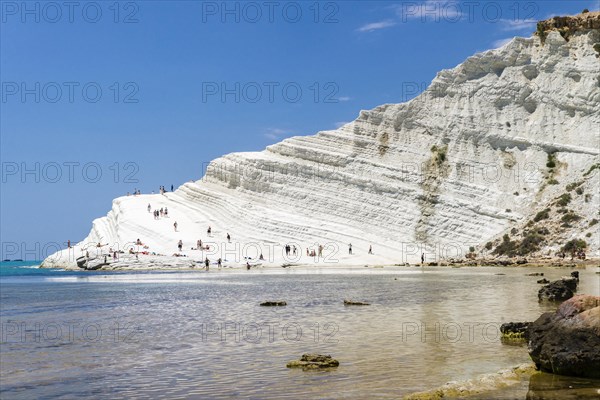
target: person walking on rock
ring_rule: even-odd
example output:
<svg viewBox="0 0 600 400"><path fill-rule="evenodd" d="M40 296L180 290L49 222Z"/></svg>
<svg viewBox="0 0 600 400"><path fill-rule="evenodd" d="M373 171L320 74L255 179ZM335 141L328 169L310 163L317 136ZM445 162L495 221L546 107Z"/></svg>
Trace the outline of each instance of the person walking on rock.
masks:
<svg viewBox="0 0 600 400"><path fill-rule="evenodd" d="M352 245L350 242L349 247L349 255L352 255Z"/></svg>
<svg viewBox="0 0 600 400"><path fill-rule="evenodd" d="M231 241L231 237L229 233L227 233L227 239L230 244Z"/></svg>
<svg viewBox="0 0 600 400"><path fill-rule="evenodd" d="M373 254L372 250L372 246L370 245L369 249L368 254Z"/></svg>
<svg viewBox="0 0 600 400"><path fill-rule="evenodd" d="M177 232L177 229L178 225L176 221L175 221L173 225L174 227L174 231Z"/></svg>
<svg viewBox="0 0 600 400"><path fill-rule="evenodd" d="M182 251L183 244L182 240L179 240L178 245L179 251Z"/></svg>

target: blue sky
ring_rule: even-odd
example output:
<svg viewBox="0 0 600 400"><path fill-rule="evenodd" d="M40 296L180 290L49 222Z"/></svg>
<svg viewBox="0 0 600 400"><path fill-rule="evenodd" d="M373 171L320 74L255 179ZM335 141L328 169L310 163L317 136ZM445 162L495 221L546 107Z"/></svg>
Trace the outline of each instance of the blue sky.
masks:
<svg viewBox="0 0 600 400"><path fill-rule="evenodd" d="M535 21L555 15L579 13L583 8L598 9L598 1L407 1L403 2L355 1L289 2L125 1L27 2L2 0L0 32L0 120L2 175L0 226L3 258L42 258L59 243L81 240L88 234L92 220L109 212L112 199L138 188L145 193L201 177L206 162L233 151L257 151L288 136L313 134L352 120L364 109L407 100L426 87L439 70L455 66L474 53L499 46L513 36L529 36L535 29Z"/></svg>

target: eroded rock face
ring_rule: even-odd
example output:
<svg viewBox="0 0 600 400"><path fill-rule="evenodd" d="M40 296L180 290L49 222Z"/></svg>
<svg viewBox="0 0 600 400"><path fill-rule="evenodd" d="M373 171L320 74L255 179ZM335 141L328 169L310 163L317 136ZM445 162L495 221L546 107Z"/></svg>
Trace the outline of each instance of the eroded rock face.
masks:
<svg viewBox="0 0 600 400"><path fill-rule="evenodd" d="M543 37L550 31L558 31L567 41L571 36L577 32L583 32L595 29L600 29L600 12L589 12L573 16L558 16L542 21L538 22L536 35Z"/></svg>
<svg viewBox="0 0 600 400"><path fill-rule="evenodd" d="M572 298L577 288L578 279L573 277L569 278L564 278L560 280L555 281L541 288L538 293L538 297L539 301L563 301Z"/></svg>
<svg viewBox="0 0 600 400"><path fill-rule="evenodd" d="M528 347L530 356L538 368L544 371L564 375L600 378L600 296L578 295L560 305L556 312L545 313L530 325Z"/></svg>

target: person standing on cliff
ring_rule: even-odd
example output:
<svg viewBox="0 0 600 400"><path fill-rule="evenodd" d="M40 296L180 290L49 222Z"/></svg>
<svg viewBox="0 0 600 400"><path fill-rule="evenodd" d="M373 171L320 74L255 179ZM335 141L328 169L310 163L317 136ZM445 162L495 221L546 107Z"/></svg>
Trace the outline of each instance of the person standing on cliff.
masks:
<svg viewBox="0 0 600 400"><path fill-rule="evenodd" d="M176 221L175 221L173 225L174 227L174 231L177 232L177 229L178 225Z"/></svg>
<svg viewBox="0 0 600 400"><path fill-rule="evenodd" d="M352 255L352 245L350 242L349 247L349 255Z"/></svg>
<svg viewBox="0 0 600 400"><path fill-rule="evenodd" d="M229 233L227 233L227 239L230 244L231 241L231 237Z"/></svg>
<svg viewBox="0 0 600 400"><path fill-rule="evenodd" d="M182 240L179 240L178 245L179 252L180 251L182 251L183 244Z"/></svg>
<svg viewBox="0 0 600 400"><path fill-rule="evenodd" d="M421 258L421 265L423 264L425 260L425 256L424 253L422 253Z"/></svg>
<svg viewBox="0 0 600 400"><path fill-rule="evenodd" d="M208 237L209 235L210 237L211 233L212 230L210 225L207 230Z"/></svg>
<svg viewBox="0 0 600 400"><path fill-rule="evenodd" d="M372 246L370 245L369 249L368 254L373 254L372 250Z"/></svg>

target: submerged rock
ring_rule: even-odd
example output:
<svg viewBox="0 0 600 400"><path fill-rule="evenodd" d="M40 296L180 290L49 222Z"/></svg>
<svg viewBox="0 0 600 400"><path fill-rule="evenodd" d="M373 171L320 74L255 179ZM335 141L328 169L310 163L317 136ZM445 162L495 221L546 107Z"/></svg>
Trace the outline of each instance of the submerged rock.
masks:
<svg viewBox="0 0 600 400"><path fill-rule="evenodd" d="M544 273L531 273L526 276L544 276Z"/></svg>
<svg viewBox="0 0 600 400"><path fill-rule="evenodd" d="M538 284L547 284L551 282L545 278L542 279L537 281Z"/></svg>
<svg viewBox="0 0 600 400"><path fill-rule="evenodd" d="M259 306L285 306L288 304L284 301L267 301L259 304L261 305Z"/></svg>
<svg viewBox="0 0 600 400"><path fill-rule="evenodd" d="M500 330L503 339L528 339L528 328L531 322L508 322L510 323L505 323L500 326Z"/></svg>
<svg viewBox="0 0 600 400"><path fill-rule="evenodd" d="M530 377L528 391L526 397L527 400L597 400L599 397L598 386L598 381L584 378L567 377L543 372L539 372L534 374Z"/></svg>
<svg viewBox="0 0 600 400"><path fill-rule="evenodd" d="M480 375L473 379L462 381L452 381L447 383L440 387L426 391L414 393L404 396L402 400L438 400L452 398L470 398L474 399L497 398L507 398L505 397L490 397L489 395L495 393L498 389L518 384L536 372L534 364L522 364L509 369L504 369L494 373Z"/></svg>
<svg viewBox="0 0 600 400"><path fill-rule="evenodd" d="M556 312L544 313L529 326L529 340L528 347L529 353L536 366L543 371L564 375L600 378L600 296L578 295L560 305Z"/></svg>
<svg viewBox="0 0 600 400"><path fill-rule="evenodd" d="M550 301L562 301L572 298L577 288L578 279L570 277L572 278L564 278L560 280L555 281L541 288L538 293L538 297L539 301L547 300Z"/></svg>
<svg viewBox="0 0 600 400"><path fill-rule="evenodd" d="M370 305L370 303L356 301L348 300L344 300L344 305L354 305L363 306Z"/></svg>
<svg viewBox="0 0 600 400"><path fill-rule="evenodd" d="M300 360L289 361L286 366L288 368L317 369L326 368L331 368L339 366L339 360L333 359L330 355L310 354L303 354Z"/></svg>

